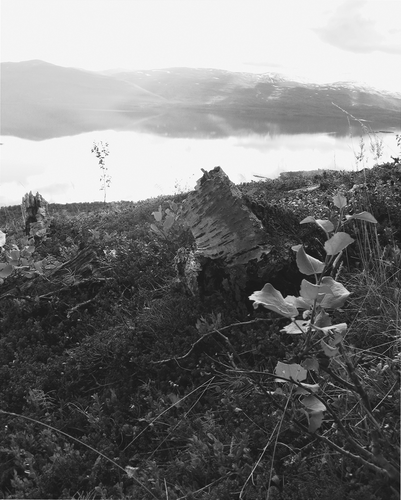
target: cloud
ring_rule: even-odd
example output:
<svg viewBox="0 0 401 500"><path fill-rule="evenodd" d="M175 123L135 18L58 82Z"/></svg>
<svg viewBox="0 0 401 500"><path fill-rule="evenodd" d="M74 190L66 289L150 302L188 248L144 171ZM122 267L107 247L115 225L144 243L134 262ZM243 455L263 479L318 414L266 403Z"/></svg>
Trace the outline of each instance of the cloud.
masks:
<svg viewBox="0 0 401 500"><path fill-rule="evenodd" d="M338 7L328 20L325 27L314 30L324 42L346 51L365 54L372 53L376 51L393 55L401 53L401 30L391 25L400 10L400 5L398 1L376 2L370 2L366 0L353 0L353 2L345 1Z"/></svg>

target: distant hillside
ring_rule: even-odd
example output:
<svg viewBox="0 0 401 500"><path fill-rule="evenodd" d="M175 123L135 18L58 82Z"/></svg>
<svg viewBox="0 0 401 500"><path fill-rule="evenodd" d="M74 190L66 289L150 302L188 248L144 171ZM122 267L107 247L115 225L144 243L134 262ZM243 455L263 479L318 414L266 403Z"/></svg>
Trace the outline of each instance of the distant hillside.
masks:
<svg viewBox="0 0 401 500"><path fill-rule="evenodd" d="M37 140L66 135L72 135L101 128L117 128L124 127L127 121L123 113L118 111L127 109L127 103L130 103L130 110L140 117L148 116L153 106L162 104L165 99L137 86L133 83L124 82L118 79L97 73L71 68L62 67L35 60L19 63L1 63L1 93L2 107L1 112L2 134Z"/></svg>
<svg viewBox="0 0 401 500"><path fill-rule="evenodd" d="M360 124L345 114L342 109L364 123L373 130L401 130L401 94L393 94L344 82L327 85L306 84L286 79L276 74L238 73L213 69L176 68L142 71L110 71L99 73L58 66L40 61L28 61L19 63L1 63L2 134L38 140L102 129L132 130L176 137L221 137L244 133L278 134L314 133L323 132L341 135L361 132Z"/></svg>

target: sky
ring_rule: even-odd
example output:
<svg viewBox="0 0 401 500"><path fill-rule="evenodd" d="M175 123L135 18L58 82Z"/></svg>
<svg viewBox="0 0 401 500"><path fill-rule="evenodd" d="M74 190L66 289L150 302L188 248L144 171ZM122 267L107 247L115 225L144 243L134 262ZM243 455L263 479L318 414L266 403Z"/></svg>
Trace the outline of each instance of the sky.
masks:
<svg viewBox="0 0 401 500"><path fill-rule="evenodd" d="M396 0L1 0L1 62L40 59L54 64L91 70L122 69L152 69L172 67L205 67L257 73L273 72L297 77L318 83L337 81L358 81L384 90L401 91L401 25L401 0Z"/></svg>

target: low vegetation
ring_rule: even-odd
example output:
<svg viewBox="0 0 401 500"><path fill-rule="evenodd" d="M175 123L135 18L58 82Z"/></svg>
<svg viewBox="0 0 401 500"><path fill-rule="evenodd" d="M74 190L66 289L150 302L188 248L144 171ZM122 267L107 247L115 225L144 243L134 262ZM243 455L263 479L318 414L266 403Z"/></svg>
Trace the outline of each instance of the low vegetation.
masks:
<svg viewBox="0 0 401 500"><path fill-rule="evenodd" d="M185 194L131 203L50 205L51 222L45 233L27 239L19 206L0 209L0 432L0 495L5 498L220 500L238 499L325 500L385 500L399 498L401 279L401 164L394 162L359 172L320 172L308 177L301 174L239 186L247 203L267 227L268 218L284 221L302 244L293 251L289 269L299 269L309 284L301 285L301 297L288 298L288 289L299 290L299 274L291 282L256 288L253 282L234 290L224 278L224 264L220 263L221 279L204 271L199 272L196 292L181 281L177 256L196 248L191 232L176 218ZM316 274L315 289L307 289ZM327 243L337 234L335 247Z"/></svg>

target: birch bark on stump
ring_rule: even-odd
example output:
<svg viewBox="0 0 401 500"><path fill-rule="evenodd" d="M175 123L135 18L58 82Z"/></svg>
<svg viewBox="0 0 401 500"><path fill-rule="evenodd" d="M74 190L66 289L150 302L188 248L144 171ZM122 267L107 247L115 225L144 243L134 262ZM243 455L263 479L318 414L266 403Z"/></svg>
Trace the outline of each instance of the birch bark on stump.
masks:
<svg viewBox="0 0 401 500"><path fill-rule="evenodd" d="M228 266L232 266L240 264L246 264L253 259L259 260L263 254L269 253L272 247L267 243L267 236L260 221L249 209L244 203L241 193L219 166L208 172L204 171L204 175L198 182L196 190L187 197L183 204L180 215L182 219L189 227L195 239L198 254L211 259L223 258Z"/></svg>

